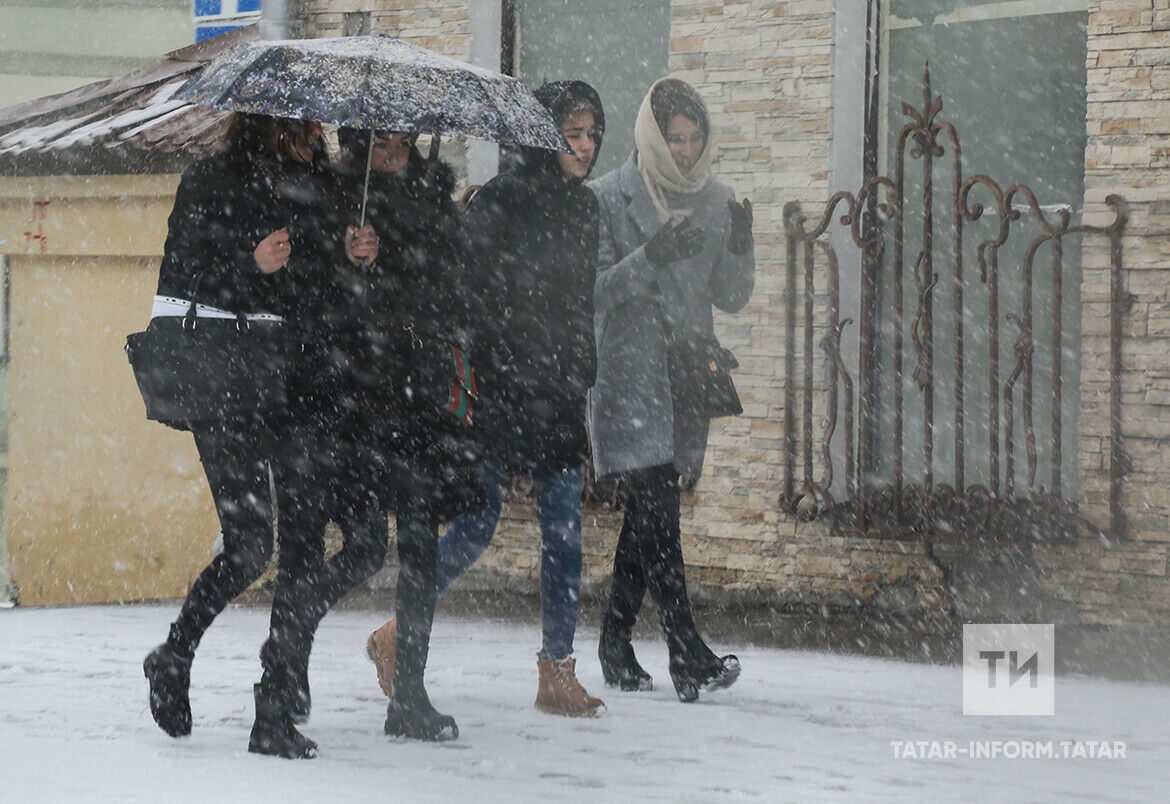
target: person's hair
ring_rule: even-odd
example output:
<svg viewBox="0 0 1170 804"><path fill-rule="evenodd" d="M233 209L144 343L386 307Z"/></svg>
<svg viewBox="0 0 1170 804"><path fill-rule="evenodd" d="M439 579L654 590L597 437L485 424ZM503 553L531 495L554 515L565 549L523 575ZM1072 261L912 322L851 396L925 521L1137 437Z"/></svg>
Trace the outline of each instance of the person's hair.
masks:
<svg viewBox="0 0 1170 804"><path fill-rule="evenodd" d="M294 150L295 142L306 135L310 122L302 120L264 115L238 112L232 114L223 139L222 150L230 155L270 155L280 162L288 163L300 161ZM316 143L311 164L319 167L327 158L323 138Z"/></svg>
<svg viewBox="0 0 1170 804"><path fill-rule="evenodd" d="M681 115L694 123L700 129L705 141L709 135L709 125L707 111L701 98L693 87L679 79L668 79L658 83L651 96L651 108L656 122L664 138L667 133L670 120L677 115Z"/></svg>
<svg viewBox="0 0 1170 804"><path fill-rule="evenodd" d="M570 118L579 113L587 112L594 116L595 122L598 115L598 111L592 103L587 99L583 97L578 97L558 110L556 117L555 122L558 127L563 126Z"/></svg>

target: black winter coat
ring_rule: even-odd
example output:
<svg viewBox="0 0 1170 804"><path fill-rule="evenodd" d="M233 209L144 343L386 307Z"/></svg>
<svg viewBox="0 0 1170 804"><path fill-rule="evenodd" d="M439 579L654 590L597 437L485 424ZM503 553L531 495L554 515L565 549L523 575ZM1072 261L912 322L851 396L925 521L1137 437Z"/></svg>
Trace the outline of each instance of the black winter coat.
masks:
<svg viewBox="0 0 1170 804"><path fill-rule="evenodd" d="M234 312L279 314L288 317L303 317L319 304L329 277L325 269L342 242L327 218L334 214L330 204L329 181L324 173L310 166L288 165L283 167L242 154L221 154L195 162L182 175L171 214L156 294L186 299L194 296L196 301ZM271 274L262 274L252 255L260 240L285 225L290 229L291 255L287 266Z"/></svg>
<svg viewBox="0 0 1170 804"><path fill-rule="evenodd" d="M552 153L525 161L488 182L474 198L468 212L473 254L483 278L487 317L483 335L488 356L480 387L485 399L485 457L509 472L538 472L580 466L588 452L585 419L586 395L596 376L596 356L593 329L593 291L598 240L598 204L595 195L581 182L563 180Z"/></svg>
<svg viewBox="0 0 1170 804"><path fill-rule="evenodd" d="M157 294L196 301L233 312L278 314L285 317L289 337L303 345L288 376L289 404L285 412L267 418L268 424L279 428L316 423L334 401L329 385L320 383L322 367L328 360L326 335L321 331L322 312L332 306L339 291L333 268L343 250L344 225L340 217L338 187L329 173L314 165L287 164L245 153L224 153L198 161L184 172L177 190L161 264ZM283 226L289 229L291 250L288 264L271 274L262 273L252 255L259 241Z"/></svg>
<svg viewBox="0 0 1170 804"><path fill-rule="evenodd" d="M341 429L367 446L383 466L388 505L398 511L406 507L445 519L482 504L482 485L475 483L471 469L479 455L476 430L461 424L450 414L402 395L401 376L421 354L412 347L414 336L431 343L441 340L471 353L478 314L478 292L468 277L462 221L451 197L454 182L449 168L440 163L427 163L414 151L408 166L395 175L371 174L367 218L379 237L379 257L369 269L340 263L341 300L333 315L335 355L347 365ZM346 213L351 224L359 223L361 177L347 177Z"/></svg>

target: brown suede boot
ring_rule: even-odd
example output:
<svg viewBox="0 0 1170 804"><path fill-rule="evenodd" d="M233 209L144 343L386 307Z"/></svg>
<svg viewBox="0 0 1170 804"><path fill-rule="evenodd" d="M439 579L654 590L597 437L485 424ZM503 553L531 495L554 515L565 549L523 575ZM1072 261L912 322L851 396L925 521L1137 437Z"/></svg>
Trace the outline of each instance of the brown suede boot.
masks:
<svg viewBox="0 0 1170 804"><path fill-rule="evenodd" d="M602 701L589 695L576 678L575 673L575 658L569 657L559 660L543 658L538 654L539 686L535 704L537 709L546 713L571 717L595 717L604 705Z"/></svg>
<svg viewBox="0 0 1170 804"><path fill-rule="evenodd" d="M397 619L392 619L371 634L367 642L367 655L376 667L378 681L382 690L388 697L392 697L396 663L397 633Z"/></svg>

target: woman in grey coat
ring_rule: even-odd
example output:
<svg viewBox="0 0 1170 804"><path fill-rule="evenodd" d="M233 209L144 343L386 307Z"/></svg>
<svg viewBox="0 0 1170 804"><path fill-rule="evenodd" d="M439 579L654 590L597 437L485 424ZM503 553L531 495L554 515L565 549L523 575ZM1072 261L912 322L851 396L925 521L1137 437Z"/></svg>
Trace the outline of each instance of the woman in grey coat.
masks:
<svg viewBox="0 0 1170 804"><path fill-rule="evenodd" d="M627 487L625 515L615 557L611 593L598 652L606 682L625 690L650 689L652 681L635 659L629 636L645 593L648 589L662 623L670 654L670 674L680 701L694 701L700 689L727 687L738 677L739 663L735 656L718 657L707 647L694 624L687 595L679 531L679 480L690 485L701 475L709 420L693 413L675 416L668 367L668 338L702 340L713 338L713 306L732 313L746 305L754 285L751 202L736 203L733 191L711 178L710 124L705 105L693 88L680 80L667 78L654 83L643 102L635 126L636 149L626 164L592 184L600 202L599 270L595 286L595 331L598 355L597 381L590 394L590 429L597 476L622 475Z"/></svg>

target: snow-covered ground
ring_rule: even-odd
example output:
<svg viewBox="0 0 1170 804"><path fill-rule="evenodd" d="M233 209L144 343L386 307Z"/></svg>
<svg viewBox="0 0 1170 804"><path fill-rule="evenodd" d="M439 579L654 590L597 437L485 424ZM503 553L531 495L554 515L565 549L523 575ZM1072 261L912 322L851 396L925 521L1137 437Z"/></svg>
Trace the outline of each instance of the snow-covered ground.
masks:
<svg viewBox="0 0 1170 804"><path fill-rule="evenodd" d="M623 694L603 687L594 652L596 632L579 633L580 677L587 688L605 698L609 711L596 720L567 720L534 711L536 627L439 617L428 676L432 699L460 723L460 740L433 746L383 737L384 702L364 653L365 635L383 620L380 612L346 610L331 614L320 629L311 668L315 713L304 731L322 746L314 761L289 761L249 755L245 749L252 716L251 684L259 674L257 651L266 629L266 612L256 607L230 607L205 637L193 670L194 733L188 738L171 740L155 727L147 709L141 659L165 634L174 606L138 606L0 610L0 798L9 801L104 800L408 800L430 797L506 800L538 798L705 800L731 798L795 801L821 800L1164 801L1170 780L1170 687L1058 678L1055 718L964 717L961 712L961 673L957 668L909 664L897 661L725 645L739 654L745 670L737 686L689 706L678 703L670 687L661 640L638 643L639 655L660 686L651 693ZM1128 747L1126 759L895 759L891 740L1123 740Z"/></svg>

